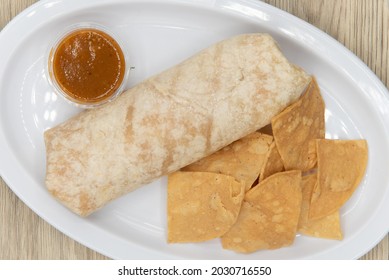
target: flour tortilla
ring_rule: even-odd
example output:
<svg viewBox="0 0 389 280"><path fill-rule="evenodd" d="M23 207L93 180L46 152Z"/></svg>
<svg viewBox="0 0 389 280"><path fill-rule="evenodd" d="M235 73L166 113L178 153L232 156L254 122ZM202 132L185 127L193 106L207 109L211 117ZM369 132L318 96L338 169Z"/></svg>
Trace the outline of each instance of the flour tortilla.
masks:
<svg viewBox="0 0 389 280"><path fill-rule="evenodd" d="M85 111L44 133L47 155L46 185L52 195L74 212L82 216L88 215L100 208L110 201L141 186L198 160L253 132L270 123L271 118L280 112L287 106L299 98L311 79L303 70L289 63L269 34L243 34L226 40L209 47L170 69L148 79L125 92L114 101L96 109Z"/></svg>

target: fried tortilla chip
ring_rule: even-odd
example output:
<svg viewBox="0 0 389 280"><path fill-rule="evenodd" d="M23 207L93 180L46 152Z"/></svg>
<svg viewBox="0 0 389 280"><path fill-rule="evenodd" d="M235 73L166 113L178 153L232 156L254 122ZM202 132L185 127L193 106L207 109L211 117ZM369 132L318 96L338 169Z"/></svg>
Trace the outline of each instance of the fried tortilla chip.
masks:
<svg viewBox="0 0 389 280"><path fill-rule="evenodd" d="M292 244L295 238L301 206L302 197L301 186L301 171L288 171L274 174L258 184L246 193L238 219L228 232L222 236L222 242L223 248L233 250L238 252L247 253L263 249L275 249Z"/></svg>
<svg viewBox="0 0 389 280"><path fill-rule="evenodd" d="M313 139L321 139L325 137L325 122L324 118L325 106L324 102L320 94L320 90L315 79L312 80L305 93L298 101L291 105L271 120L274 138L276 142L278 150L283 161L286 170L299 170L306 171L312 168L316 164L310 157L309 142Z"/></svg>
<svg viewBox="0 0 389 280"><path fill-rule="evenodd" d="M168 200L167 204L168 228L168 242L172 243L179 242L197 242L209 240L223 235L236 222L241 206L245 191L245 186L243 182L238 182L233 177L221 174L202 172L175 172L168 176Z"/></svg>
<svg viewBox="0 0 389 280"><path fill-rule="evenodd" d="M313 220L309 219L309 211L313 189L317 181L317 174L313 174L302 177L302 203L300 217L298 225L298 231L302 234L315 237L322 238L341 240L343 237L341 229L339 210L322 218L317 219Z"/></svg>
<svg viewBox="0 0 389 280"><path fill-rule="evenodd" d="M317 165L317 160L316 143L316 139L313 139L309 141L308 146L308 166L312 167L310 168L315 168Z"/></svg>
<svg viewBox="0 0 389 280"><path fill-rule="evenodd" d="M318 165L318 174L317 185L314 189L312 196L309 214L310 219L316 219L324 217L339 210L339 209L351 196L361 181L364 175L367 163L368 155L368 149L366 140L335 140L321 139L316 141L316 145Z"/></svg>
<svg viewBox="0 0 389 280"><path fill-rule="evenodd" d="M265 162L262 167L260 174L259 180L261 181L265 179L265 178L278 172L280 172L284 170L284 166L276 145L275 141L274 140L270 146Z"/></svg>
<svg viewBox="0 0 389 280"><path fill-rule="evenodd" d="M274 137L256 132L255 132L235 142L213 154L194 163L181 169L183 171L192 171L213 172L232 176L239 181L244 181L246 185L246 190L250 189L255 180L257 179L273 139Z"/></svg>

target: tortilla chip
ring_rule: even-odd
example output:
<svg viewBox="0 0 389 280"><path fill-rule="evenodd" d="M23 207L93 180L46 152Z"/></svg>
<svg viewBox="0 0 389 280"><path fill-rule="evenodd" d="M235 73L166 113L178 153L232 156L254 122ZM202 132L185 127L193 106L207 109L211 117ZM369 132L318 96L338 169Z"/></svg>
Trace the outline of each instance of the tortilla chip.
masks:
<svg viewBox="0 0 389 280"><path fill-rule="evenodd" d="M368 152L367 144L366 140L334 140L322 139L316 141L317 156L318 164L318 172L317 187L315 187L312 196L309 214L310 219L317 219L326 216L337 211L351 196L363 178L367 164Z"/></svg>
<svg viewBox="0 0 389 280"><path fill-rule="evenodd" d="M313 139L309 141L308 146L308 166L312 167L310 168L315 168L317 165L317 160L316 143L316 139Z"/></svg>
<svg viewBox="0 0 389 280"><path fill-rule="evenodd" d="M175 172L168 176L168 200L167 204L168 228L168 242L172 243L177 242L199 242L209 240L223 235L236 222L241 206L245 191L245 186L243 182L238 182L233 177L221 174L202 172Z"/></svg>
<svg viewBox="0 0 389 280"><path fill-rule="evenodd" d="M301 171L288 171L274 174L263 181L246 193L238 219L228 232L222 236L222 242L223 248L245 253L263 249L275 249L292 244L295 238L301 206L302 195L300 183L301 183Z"/></svg>
<svg viewBox="0 0 389 280"><path fill-rule="evenodd" d="M325 122L324 118L325 106L324 102L320 94L320 90L315 79L313 78L304 95L296 102L272 119L272 125L274 138L276 142L278 150L283 161L286 170L299 170L306 171L312 168L315 162L309 159L309 141L313 139L321 139L325 137Z"/></svg>
<svg viewBox="0 0 389 280"><path fill-rule="evenodd" d="M246 190L250 189L252 185L258 177L271 143L274 137L256 132L255 132L235 142L213 154L194 163L181 169L181 171L192 171L213 172L232 176L239 181L244 181L246 186Z"/></svg>
<svg viewBox="0 0 389 280"><path fill-rule="evenodd" d="M284 170L284 166L277 148L274 140L270 146L265 162L262 167L260 174L259 180L261 181L270 176L278 172L280 172Z"/></svg>
<svg viewBox="0 0 389 280"><path fill-rule="evenodd" d="M340 220L339 210L329 215L322 218L313 220L309 219L309 211L313 189L317 181L317 174L311 174L302 178L302 203L300 217L298 225L298 231L302 234L315 237L322 238L341 240L343 237L341 229Z"/></svg>

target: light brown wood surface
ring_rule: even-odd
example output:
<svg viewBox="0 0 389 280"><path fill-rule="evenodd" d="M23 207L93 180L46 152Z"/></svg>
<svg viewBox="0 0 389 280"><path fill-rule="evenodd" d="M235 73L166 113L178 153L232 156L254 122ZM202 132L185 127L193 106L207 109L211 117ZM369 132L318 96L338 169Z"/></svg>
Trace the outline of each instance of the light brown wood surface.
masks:
<svg viewBox="0 0 389 280"><path fill-rule="evenodd" d="M365 62L388 88L389 82L388 62L389 58L389 0L266 0L265 2L287 11L292 14L314 25L330 35L343 44ZM60 232L44 221L28 208L7 186L0 177L0 259L107 259L106 257L78 243ZM4 27L12 18L36 1L32 0L0 0L0 30ZM388 234L378 245L365 255L361 259L389 259L389 253Z"/></svg>

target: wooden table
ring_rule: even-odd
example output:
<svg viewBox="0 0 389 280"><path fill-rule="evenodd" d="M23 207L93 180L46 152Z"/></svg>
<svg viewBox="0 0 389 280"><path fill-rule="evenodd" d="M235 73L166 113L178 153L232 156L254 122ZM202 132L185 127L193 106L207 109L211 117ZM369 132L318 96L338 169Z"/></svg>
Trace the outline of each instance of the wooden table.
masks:
<svg viewBox="0 0 389 280"><path fill-rule="evenodd" d="M336 39L352 51L359 57L371 68L388 88L389 82L389 73L387 69L389 65L389 0L383 0L301 0L266 0L266 2L289 12L316 26ZM106 257L87 248L61 233L44 221L29 209L6 185L0 177L0 259L107 259ZM32 0L0 0L0 30L4 27L13 17L36 1ZM388 235L377 245L361 259L389 259L389 252Z"/></svg>

